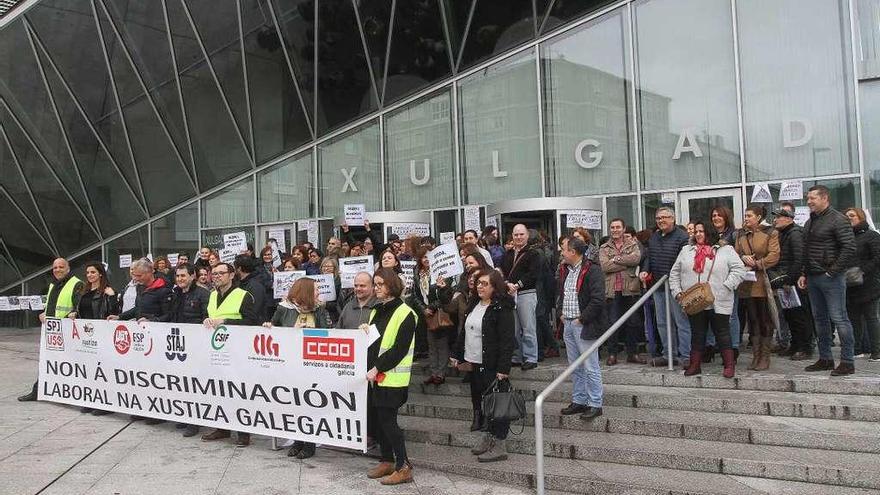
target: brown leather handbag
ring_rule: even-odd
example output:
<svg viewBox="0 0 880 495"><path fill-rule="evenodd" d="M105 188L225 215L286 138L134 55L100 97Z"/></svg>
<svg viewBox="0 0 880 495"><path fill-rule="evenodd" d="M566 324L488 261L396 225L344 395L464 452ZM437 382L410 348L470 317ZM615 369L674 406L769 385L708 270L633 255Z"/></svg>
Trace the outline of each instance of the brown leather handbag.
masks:
<svg viewBox="0 0 880 495"><path fill-rule="evenodd" d="M433 332L454 326L451 318L449 314L441 309L437 308L432 316L425 316L426 326L428 330Z"/></svg>
<svg viewBox="0 0 880 495"><path fill-rule="evenodd" d="M717 254L713 259L706 282L700 282L700 274L698 274L698 283L681 293L681 298L679 302L686 314L690 315L694 315L698 314L714 304L715 299L709 283Z"/></svg>

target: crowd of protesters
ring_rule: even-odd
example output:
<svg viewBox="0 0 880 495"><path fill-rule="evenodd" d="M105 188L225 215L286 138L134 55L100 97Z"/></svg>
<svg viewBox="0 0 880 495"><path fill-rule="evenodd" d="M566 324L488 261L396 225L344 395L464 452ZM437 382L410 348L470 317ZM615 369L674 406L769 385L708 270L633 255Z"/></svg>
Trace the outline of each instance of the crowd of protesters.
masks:
<svg viewBox="0 0 880 495"><path fill-rule="evenodd" d="M619 217L609 221L607 237L597 240L582 227L556 240L519 223L503 243L498 229L469 230L456 237L465 273L451 278L432 278L429 253L438 245L433 237L380 238L369 228L341 227L341 236L330 238L323 250L307 242L279 254L270 242L257 252L250 246L231 263L221 262L219 252L201 247L193 264L182 255L173 268L165 258L135 260L130 267L131 282L114 290L101 263L87 263L84 282L73 276L65 259L55 260L45 314L57 317L288 327L364 329L375 324L382 337L369 348L366 378L378 386L369 388L368 435L379 444L382 461L367 474L387 485L412 481L412 466L407 457L404 435L397 421L398 409L406 402L413 360L426 359L424 386L443 385L450 370L457 369L470 385L473 408L471 430L483 432L471 452L482 462L505 460L509 423L491 418L482 409L482 395L497 382L507 380L514 366L525 375L544 359L559 356L562 348L569 362L575 362L617 321L629 314L604 346L605 365L616 366L622 349L627 363L654 366L680 365L688 376L697 374L720 353L723 377L733 378L742 347L752 347L751 370L768 370L772 353L797 362L813 359L818 341L818 359L805 371L830 371L832 376L853 374L857 356L880 362L880 235L869 227L865 211L854 207L841 214L830 205L828 188L814 185L808 192L809 219L803 227L795 223L795 206L785 202L770 216L761 205L748 206L738 229L730 208L716 206L709 217L679 227L673 209L664 206L655 211L656 227L637 232ZM602 415L603 391L599 353L593 353L573 374L572 402L560 412L590 420ZM273 272L294 270L334 276L337 300L322 302L315 280L300 277L281 300L273 297ZM372 254L376 270L355 275L352 288L341 288L338 259ZM294 441L287 454L302 459L315 455L315 444ZM668 275L668 289L656 290L646 303L633 309L644 294ZM207 441L232 437L232 431L212 430L201 437ZM841 346L836 367L831 348L835 333ZM199 434L198 426L179 425L185 437ZM697 292L709 301L693 310L692 299ZM249 445L249 434L236 434L237 445ZM35 400L36 383L32 392L19 400ZM412 273L405 273L402 262L410 262Z"/></svg>

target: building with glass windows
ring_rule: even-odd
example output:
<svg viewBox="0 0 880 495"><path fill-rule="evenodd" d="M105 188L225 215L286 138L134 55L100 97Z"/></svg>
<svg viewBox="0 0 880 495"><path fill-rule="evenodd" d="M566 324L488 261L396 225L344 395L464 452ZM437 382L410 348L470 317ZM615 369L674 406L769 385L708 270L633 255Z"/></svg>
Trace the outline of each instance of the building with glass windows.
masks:
<svg viewBox="0 0 880 495"><path fill-rule="evenodd" d="M54 256L68 256L75 268L88 260L104 259L117 286L127 281L127 270L119 268L119 255L194 253L201 244L219 248L226 233L243 231L259 248L271 231L283 230L287 246L307 239L309 222L317 222L317 240L323 244L341 221L342 205L364 203L376 229L404 222L427 223L434 235L463 229L465 207L479 206L482 222L496 222L504 231L520 220L556 236L566 231L573 212L592 211L645 228L661 204L675 205L680 222L707 215L713 204L729 205L740 216L756 185L767 184L776 202L783 181L828 185L836 207L861 206L880 212L880 0L152 0L25 0L0 19L0 295L39 294Z"/></svg>

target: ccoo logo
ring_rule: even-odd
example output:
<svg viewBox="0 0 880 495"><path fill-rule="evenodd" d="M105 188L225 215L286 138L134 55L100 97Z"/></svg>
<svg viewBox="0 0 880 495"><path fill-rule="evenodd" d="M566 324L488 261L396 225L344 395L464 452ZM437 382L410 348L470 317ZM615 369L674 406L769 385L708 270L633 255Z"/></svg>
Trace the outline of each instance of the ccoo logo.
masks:
<svg viewBox="0 0 880 495"><path fill-rule="evenodd" d="M186 360L187 357L185 340L185 336L180 335L180 328L172 328L170 333L166 338L166 350L165 355L168 360L173 361L175 358L182 362Z"/></svg>
<svg viewBox="0 0 880 495"><path fill-rule="evenodd" d="M255 335L253 343L254 351L258 354L265 356L279 356L279 345L277 342L273 342L273 338L271 335L259 334L260 335Z"/></svg>
<svg viewBox="0 0 880 495"><path fill-rule="evenodd" d="M303 337L303 359L310 360L345 362L353 363L355 359L354 352L354 340L342 338L327 338Z"/></svg>

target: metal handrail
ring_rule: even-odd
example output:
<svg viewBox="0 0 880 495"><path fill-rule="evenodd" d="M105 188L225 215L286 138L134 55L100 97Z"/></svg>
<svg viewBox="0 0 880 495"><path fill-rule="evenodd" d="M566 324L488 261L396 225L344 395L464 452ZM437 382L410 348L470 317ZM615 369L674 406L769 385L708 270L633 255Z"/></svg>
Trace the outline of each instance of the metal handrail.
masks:
<svg viewBox="0 0 880 495"><path fill-rule="evenodd" d="M544 495L545 491L544 482L544 455L543 432L543 404L547 396L571 375L575 369L583 364L615 332L662 286L666 292L665 304L666 320L668 370L672 372L673 368L670 303L670 297L668 285L668 275L665 275L652 287L599 338L565 370L536 397L534 414L535 420L536 462L536 486L538 495Z"/></svg>

